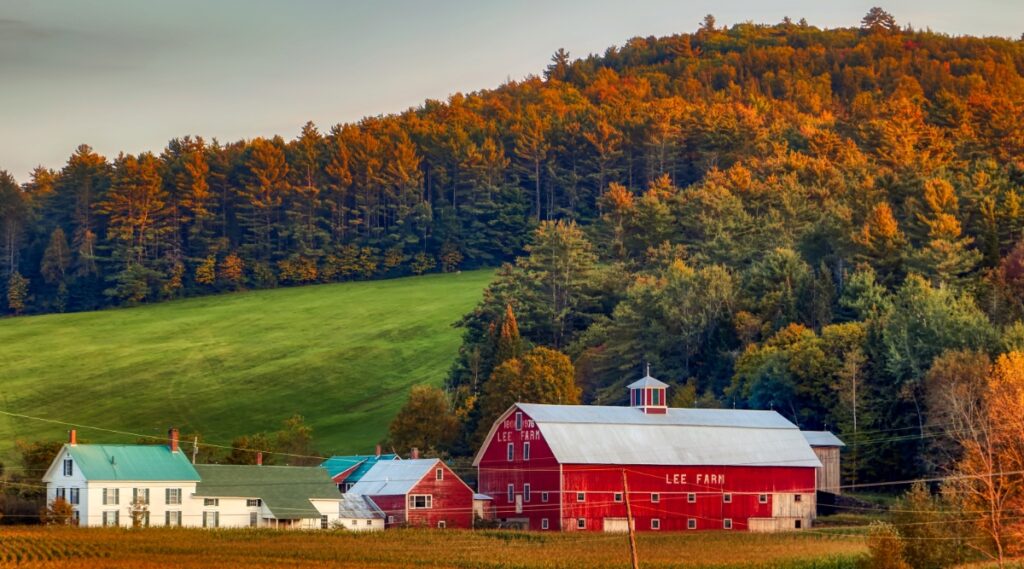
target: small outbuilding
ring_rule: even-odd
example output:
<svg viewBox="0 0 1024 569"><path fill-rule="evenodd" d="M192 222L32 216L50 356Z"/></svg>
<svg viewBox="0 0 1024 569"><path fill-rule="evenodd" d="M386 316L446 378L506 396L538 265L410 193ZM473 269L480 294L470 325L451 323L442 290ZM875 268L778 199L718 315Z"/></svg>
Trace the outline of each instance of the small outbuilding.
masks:
<svg viewBox="0 0 1024 569"><path fill-rule="evenodd" d="M340 527L352 531L379 531L385 529L385 514L368 497L352 494L344 494L342 497L338 522Z"/></svg>
<svg viewBox="0 0 1024 569"><path fill-rule="evenodd" d="M829 431L801 431L804 437L823 466L816 469L817 487L818 491L837 495L841 494L841 448L846 446L839 438Z"/></svg>
<svg viewBox="0 0 1024 569"><path fill-rule="evenodd" d="M407 460L379 461L363 475L359 482L350 488L348 494L367 497L386 515L386 527L413 526L439 528L472 528L474 491L467 485L440 459L414 459Z"/></svg>
<svg viewBox="0 0 1024 569"><path fill-rule="evenodd" d="M324 461L320 466L326 470L337 485L339 491L346 492L360 480L364 474L378 462L383 461L391 461L398 458L396 454L382 454L379 444L374 455L339 455L333 456Z"/></svg>

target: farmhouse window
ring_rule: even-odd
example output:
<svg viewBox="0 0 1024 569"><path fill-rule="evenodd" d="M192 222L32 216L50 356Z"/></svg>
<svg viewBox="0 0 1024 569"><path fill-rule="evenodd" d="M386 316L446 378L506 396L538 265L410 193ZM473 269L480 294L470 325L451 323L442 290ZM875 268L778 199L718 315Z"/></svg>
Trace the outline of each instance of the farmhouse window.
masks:
<svg viewBox="0 0 1024 569"><path fill-rule="evenodd" d="M320 528L322 529L326 529L329 527L328 522L329 519L327 515L321 515L320 520Z"/></svg>
<svg viewBox="0 0 1024 569"><path fill-rule="evenodd" d="M529 483L524 484L523 491L523 502L530 502L531 496L531 487Z"/></svg>
<svg viewBox="0 0 1024 569"><path fill-rule="evenodd" d="M524 442L523 449L523 460L526 461L530 460L530 443L528 442Z"/></svg>
<svg viewBox="0 0 1024 569"><path fill-rule="evenodd" d="M660 530L660 519L654 518L652 519L651 520L651 529L654 530Z"/></svg>
<svg viewBox="0 0 1024 569"><path fill-rule="evenodd" d="M687 502L690 503L696 503L697 499L697 497L696 493L688 493L687 496Z"/></svg>
<svg viewBox="0 0 1024 569"><path fill-rule="evenodd" d="M219 506L219 499L217 498L205 498L204 501L204 506L207 507L215 507Z"/></svg>
<svg viewBox="0 0 1024 569"><path fill-rule="evenodd" d="M768 498L767 494L759 494L758 499L759 503L763 504L767 504L768 502Z"/></svg>
<svg viewBox="0 0 1024 569"><path fill-rule="evenodd" d="M514 460L514 443L508 443L507 448L507 461L509 461L510 462Z"/></svg>
<svg viewBox="0 0 1024 569"><path fill-rule="evenodd" d="M523 422L523 416L522 412L517 412L515 416L515 430L519 431L522 430Z"/></svg>
<svg viewBox="0 0 1024 569"><path fill-rule="evenodd" d="M618 503L623 501L623 494L619 492L615 492L613 497L614 501L614 502Z"/></svg>
<svg viewBox="0 0 1024 569"><path fill-rule="evenodd" d="M119 489L115 488L103 488L103 505L119 505Z"/></svg>
<svg viewBox="0 0 1024 569"><path fill-rule="evenodd" d="M437 468L435 471L435 479L439 481L443 480L443 474L444 472L442 468Z"/></svg>
<svg viewBox="0 0 1024 569"><path fill-rule="evenodd" d="M62 487L57 487L55 493L55 499L62 499L66 500L66 489Z"/></svg>
<svg viewBox="0 0 1024 569"><path fill-rule="evenodd" d="M693 530L693 529L697 529L697 520L694 518L689 518L687 522L687 528Z"/></svg>
<svg viewBox="0 0 1024 569"><path fill-rule="evenodd" d="M258 512L250 512L249 523L250 527L257 527L258 525L258 516L259 516Z"/></svg>
<svg viewBox="0 0 1024 569"><path fill-rule="evenodd" d="M410 509L432 509L432 495L411 495L409 501Z"/></svg>
<svg viewBox="0 0 1024 569"><path fill-rule="evenodd" d="M165 491L165 503L168 505L180 505L181 503L182 490L179 488L167 488Z"/></svg>
<svg viewBox="0 0 1024 569"><path fill-rule="evenodd" d="M514 502L515 498L514 484L508 484L507 489L507 501L510 503Z"/></svg>
<svg viewBox="0 0 1024 569"><path fill-rule="evenodd" d="M581 492L577 492L576 497L576 501L579 502L584 502L585 500L585 493Z"/></svg>
<svg viewBox="0 0 1024 569"><path fill-rule="evenodd" d="M150 492L148 488L133 488L133 504L140 504L148 505L150 502Z"/></svg>
<svg viewBox="0 0 1024 569"><path fill-rule="evenodd" d="M79 510L75 509L72 514L72 522L74 526L78 526L80 523L80 514Z"/></svg>
<svg viewBox="0 0 1024 569"><path fill-rule="evenodd" d="M729 493L725 493L727 494L723 494L723 502L726 503L732 503L732 495Z"/></svg>
<svg viewBox="0 0 1024 569"><path fill-rule="evenodd" d="M652 493L650 499L651 503L659 503L660 501L660 494L658 493Z"/></svg>
<svg viewBox="0 0 1024 569"><path fill-rule="evenodd" d="M65 459L63 462L63 472L64 476L73 476L73 459Z"/></svg>
<svg viewBox="0 0 1024 569"><path fill-rule="evenodd" d="M219 527L219 512L213 511L204 511L203 514L203 528L215 528Z"/></svg>
<svg viewBox="0 0 1024 569"><path fill-rule="evenodd" d="M261 499L256 498L258 499L247 499L247 507L260 507L262 503Z"/></svg>
<svg viewBox="0 0 1024 569"><path fill-rule="evenodd" d="M802 500L802 496L801 494L797 494L795 495L794 496L794 502L801 502Z"/></svg>
<svg viewBox="0 0 1024 569"><path fill-rule="evenodd" d="M80 502L80 488L70 488L70 503L73 505L78 505Z"/></svg>
<svg viewBox="0 0 1024 569"><path fill-rule="evenodd" d="M354 526L358 525L357 524L357 520L353 519L351 521L351 525Z"/></svg>
<svg viewBox="0 0 1024 569"><path fill-rule="evenodd" d="M584 518L577 518L577 528L580 529L586 529L586 519Z"/></svg>
<svg viewBox="0 0 1024 569"><path fill-rule="evenodd" d="M541 493L541 501L545 503L549 501L549 493L545 491Z"/></svg>
<svg viewBox="0 0 1024 569"><path fill-rule="evenodd" d="M103 526L115 526L119 525L119 512L115 510L113 511L103 511Z"/></svg>
<svg viewBox="0 0 1024 569"><path fill-rule="evenodd" d="M548 518L542 518L541 521L541 530L545 530L549 529L549 522Z"/></svg>
<svg viewBox="0 0 1024 569"><path fill-rule="evenodd" d="M171 527L181 527L181 511L167 511L165 514L165 525Z"/></svg>
<svg viewBox="0 0 1024 569"><path fill-rule="evenodd" d="M731 519L727 518L723 520L723 528L729 530L727 529L732 529L733 525Z"/></svg>

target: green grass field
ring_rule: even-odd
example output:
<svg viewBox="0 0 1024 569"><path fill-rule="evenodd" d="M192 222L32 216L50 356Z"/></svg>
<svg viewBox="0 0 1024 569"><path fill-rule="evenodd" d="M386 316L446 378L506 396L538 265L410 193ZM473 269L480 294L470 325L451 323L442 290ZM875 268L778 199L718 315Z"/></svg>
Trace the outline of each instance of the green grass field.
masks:
<svg viewBox="0 0 1024 569"><path fill-rule="evenodd" d="M246 292L170 302L144 307L62 315L50 315L0 320L0 410L55 420L162 437L169 426L202 433L208 442L226 444L237 435L277 430L282 420L298 412L313 426L315 444L324 452L367 452L386 432L387 425L405 399L409 386L420 383L440 384L456 354L461 334L451 324L474 306L493 273L487 270L389 280ZM11 463L14 440L64 439L66 426L0 415L0 460ZM94 442L125 440L115 435L82 428L79 436Z"/></svg>

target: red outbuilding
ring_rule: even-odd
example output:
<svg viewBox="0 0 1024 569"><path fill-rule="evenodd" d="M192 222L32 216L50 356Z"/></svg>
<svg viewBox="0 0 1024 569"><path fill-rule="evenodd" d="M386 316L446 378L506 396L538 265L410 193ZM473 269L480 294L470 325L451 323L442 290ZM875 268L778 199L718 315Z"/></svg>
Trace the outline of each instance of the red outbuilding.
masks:
<svg viewBox="0 0 1024 569"><path fill-rule="evenodd" d="M361 478L347 493L369 497L386 516L386 528L404 525L438 528L472 528L473 517L474 492L440 459L413 459L409 460L391 460L378 462L364 474Z"/></svg>
<svg viewBox="0 0 1024 569"><path fill-rule="evenodd" d="M478 491L493 497L496 518L534 530L595 531L627 531L627 496L636 529L652 531L724 530L776 531L809 527L815 511L815 469L822 465L797 427L775 411L668 408L666 396L667 385L648 375L630 385L630 407L566 405L515 404L495 422L473 462L478 469Z"/></svg>

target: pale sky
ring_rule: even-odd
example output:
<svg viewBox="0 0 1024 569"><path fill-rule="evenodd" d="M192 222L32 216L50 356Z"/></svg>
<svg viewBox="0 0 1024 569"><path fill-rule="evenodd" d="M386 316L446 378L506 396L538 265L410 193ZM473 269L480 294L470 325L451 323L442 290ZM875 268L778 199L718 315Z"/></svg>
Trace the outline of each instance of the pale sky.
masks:
<svg viewBox="0 0 1024 569"><path fill-rule="evenodd" d="M190 134L226 141L279 134L290 140L309 119L326 132L332 124L357 120L364 116L399 112L426 99L444 99L452 93L496 87L504 81L541 73L555 49L566 48L574 58L599 53L632 37L695 31L704 15L712 12L721 26L744 21L777 23L786 15L822 27L854 27L871 6L880 3L902 23L952 34L1019 37L1024 30L1024 0L840 0L715 0L631 0L460 1L196 0L0 0L0 166L23 182L36 164L59 169L76 146L85 142L109 158L119 152L160 151L169 139Z"/></svg>

